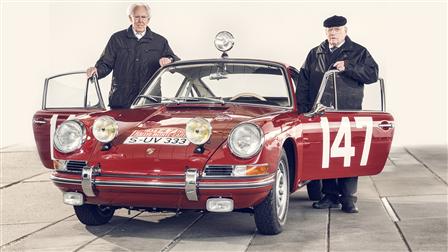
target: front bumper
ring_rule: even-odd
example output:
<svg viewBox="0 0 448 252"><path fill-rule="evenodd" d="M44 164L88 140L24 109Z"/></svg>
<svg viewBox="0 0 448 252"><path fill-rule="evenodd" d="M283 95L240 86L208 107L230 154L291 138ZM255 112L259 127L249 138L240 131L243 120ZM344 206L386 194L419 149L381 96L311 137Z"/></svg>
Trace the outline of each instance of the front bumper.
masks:
<svg viewBox="0 0 448 252"><path fill-rule="evenodd" d="M145 207L152 207L198 209L205 209L207 199L221 197L234 199L235 204L235 208L243 208L252 207L262 201L270 191L275 180L275 174L269 174L261 176L240 178L230 177L211 178L209 177L201 177L197 169L189 169L185 172L185 176L148 176L113 174L102 174L93 167L86 166L82 170L82 174L73 174L55 171L50 178L62 191L70 192L71 191L82 192L86 197L86 203L121 206L126 207L132 206Z"/></svg>

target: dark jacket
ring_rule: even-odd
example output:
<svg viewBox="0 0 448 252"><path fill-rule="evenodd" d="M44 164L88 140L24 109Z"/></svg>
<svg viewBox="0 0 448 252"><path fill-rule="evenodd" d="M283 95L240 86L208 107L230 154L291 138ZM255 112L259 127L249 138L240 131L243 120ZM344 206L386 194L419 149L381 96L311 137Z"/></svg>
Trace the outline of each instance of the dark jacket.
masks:
<svg viewBox="0 0 448 252"><path fill-rule="evenodd" d="M360 110L362 105L364 84L370 84L378 81L378 66L366 48L354 42L347 36L343 45L331 53L329 49L328 41L324 41L318 46L312 49L308 55L305 62L301 68L299 74L297 90L297 100L300 113L307 112L312 108L319 90L324 73L330 69L334 69L333 64L338 61L345 61L345 70L337 75L337 83L338 109L347 109ZM333 90L331 84L330 88L326 88L324 95L329 93L333 97Z"/></svg>
<svg viewBox="0 0 448 252"><path fill-rule="evenodd" d="M163 36L153 32L147 27L145 35L139 40L135 37L131 25L128 29L117 32L112 35L101 56L95 66L97 69L99 79L105 77L113 70L111 89L109 95L109 106L112 108L128 108L144 86L156 71L160 68L159 61L160 57L170 57L176 60L180 59L174 54L167 41Z"/></svg>

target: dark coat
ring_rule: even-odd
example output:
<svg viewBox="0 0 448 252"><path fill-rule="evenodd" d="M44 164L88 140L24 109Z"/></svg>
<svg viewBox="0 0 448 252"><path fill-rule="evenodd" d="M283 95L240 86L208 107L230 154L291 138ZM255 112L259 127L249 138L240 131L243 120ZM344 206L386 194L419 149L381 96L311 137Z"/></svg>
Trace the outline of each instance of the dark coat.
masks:
<svg viewBox="0 0 448 252"><path fill-rule="evenodd" d="M139 40L135 37L131 25L128 29L117 32L112 35L101 56L95 66L97 69L99 79L105 77L113 70L111 89L109 95L109 106L112 108L128 108L144 86L156 71L160 68L159 61L160 57L170 57L174 60L179 60L170 47L167 40L162 36L153 32L147 27L145 35Z"/></svg>
<svg viewBox="0 0 448 252"><path fill-rule="evenodd" d="M338 61L345 61L345 70L337 75L337 83L338 109L345 109L360 110L362 106L364 84L370 84L378 81L378 66L366 48L354 42L347 36L343 45L332 53L329 49L328 41L325 41L310 51L305 62L301 68L299 73L296 96L300 113L307 112L312 108L319 90L324 73L329 70L334 69L333 64ZM323 99L327 95L335 96L331 93L334 92L331 84L331 88L326 88Z"/></svg>

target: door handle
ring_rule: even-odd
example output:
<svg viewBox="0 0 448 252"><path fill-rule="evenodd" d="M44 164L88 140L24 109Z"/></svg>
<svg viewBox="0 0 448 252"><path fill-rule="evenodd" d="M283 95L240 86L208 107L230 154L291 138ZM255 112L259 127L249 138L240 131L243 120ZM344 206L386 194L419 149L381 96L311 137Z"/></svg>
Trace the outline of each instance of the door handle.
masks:
<svg viewBox="0 0 448 252"><path fill-rule="evenodd" d="M394 127L393 123L385 122L383 122L378 125L381 129L386 130L393 128L394 128Z"/></svg>
<svg viewBox="0 0 448 252"><path fill-rule="evenodd" d="M303 138L302 144L303 142L303 147L307 147L310 146L311 143L309 142L309 138Z"/></svg>
<svg viewBox="0 0 448 252"><path fill-rule="evenodd" d="M39 119L33 119L33 123L36 124L40 125L48 123L42 118L37 118Z"/></svg>

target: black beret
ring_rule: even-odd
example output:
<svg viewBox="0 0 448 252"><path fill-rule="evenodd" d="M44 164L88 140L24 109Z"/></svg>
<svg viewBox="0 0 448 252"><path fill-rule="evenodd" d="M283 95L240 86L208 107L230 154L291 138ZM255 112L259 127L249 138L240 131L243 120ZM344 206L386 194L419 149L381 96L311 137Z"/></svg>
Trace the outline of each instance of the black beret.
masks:
<svg viewBox="0 0 448 252"><path fill-rule="evenodd" d="M334 27L344 26L347 22L347 20L346 18L342 16L338 16L334 15L334 16L328 18L323 22L323 26L327 28Z"/></svg>

